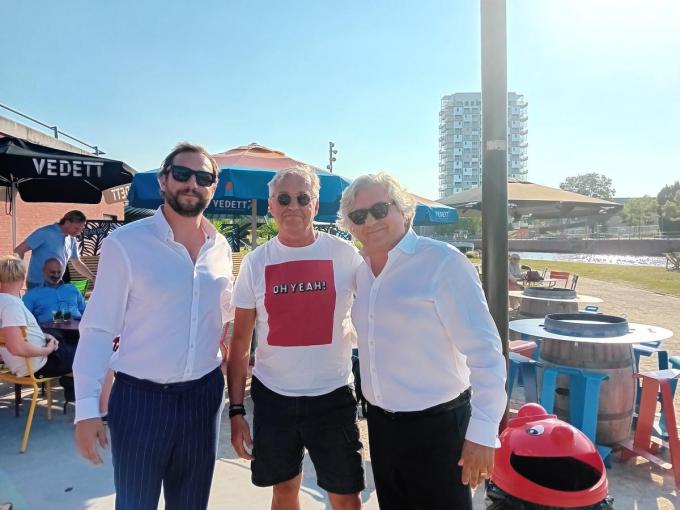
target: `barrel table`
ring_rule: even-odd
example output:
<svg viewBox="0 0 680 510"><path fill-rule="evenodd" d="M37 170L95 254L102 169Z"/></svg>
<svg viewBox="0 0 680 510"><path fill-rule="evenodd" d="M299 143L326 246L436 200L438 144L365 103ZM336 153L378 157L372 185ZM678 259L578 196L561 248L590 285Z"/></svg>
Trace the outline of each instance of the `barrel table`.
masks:
<svg viewBox="0 0 680 510"><path fill-rule="evenodd" d="M634 411L636 386L633 378L634 366L632 344L644 341L661 341L671 337L673 333L665 328L628 322L623 318L601 315L579 313L575 314L552 314L542 319L523 319L510 322L509 329L520 334L542 339L540 359L544 366L556 365L582 369L606 374L608 378L601 386L596 437L599 444L612 445L628 439ZM564 376L558 379L555 403L555 412L560 418L568 420L568 378Z"/></svg>
<svg viewBox="0 0 680 510"><path fill-rule="evenodd" d="M578 312L578 306L583 303L601 303L602 299L595 297L581 294L577 294L575 290L560 288L548 288L528 287L522 290L509 291L509 296L521 299L518 318L542 318L551 313L574 313Z"/></svg>

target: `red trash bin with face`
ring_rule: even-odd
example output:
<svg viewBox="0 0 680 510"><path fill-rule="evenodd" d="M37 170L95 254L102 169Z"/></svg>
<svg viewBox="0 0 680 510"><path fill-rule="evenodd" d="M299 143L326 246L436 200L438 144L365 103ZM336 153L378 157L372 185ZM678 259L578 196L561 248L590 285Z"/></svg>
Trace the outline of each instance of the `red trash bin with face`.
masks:
<svg viewBox="0 0 680 510"><path fill-rule="evenodd" d="M593 443L578 429L548 413L539 404L525 404L514 419L510 420L507 427L500 436L501 446L495 453L495 464L490 483L512 497L525 502L555 508L586 508L594 505L598 508L613 508L611 498L607 497L608 487L605 466Z"/></svg>

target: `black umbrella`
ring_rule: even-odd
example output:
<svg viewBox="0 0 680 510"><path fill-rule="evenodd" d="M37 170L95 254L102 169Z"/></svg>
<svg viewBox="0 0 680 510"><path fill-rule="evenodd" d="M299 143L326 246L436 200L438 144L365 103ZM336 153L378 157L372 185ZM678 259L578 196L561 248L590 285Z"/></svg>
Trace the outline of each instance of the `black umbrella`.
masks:
<svg viewBox="0 0 680 510"><path fill-rule="evenodd" d="M16 216L14 210L14 203L17 192L25 202L66 202L86 204L96 204L102 200L102 191L130 183L135 171L123 162L95 156L54 149L13 137L0 137L0 186L6 187L12 215L12 242L16 246Z"/></svg>

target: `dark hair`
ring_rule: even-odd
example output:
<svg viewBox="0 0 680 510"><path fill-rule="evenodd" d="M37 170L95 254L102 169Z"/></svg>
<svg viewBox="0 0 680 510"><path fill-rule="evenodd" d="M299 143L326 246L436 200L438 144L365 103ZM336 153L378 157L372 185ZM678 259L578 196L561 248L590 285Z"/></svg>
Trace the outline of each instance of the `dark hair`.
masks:
<svg viewBox="0 0 680 510"><path fill-rule="evenodd" d="M59 220L59 225L64 225L67 221L73 223L83 223L87 221L84 213L78 210L72 210L66 213L65 213L63 217Z"/></svg>
<svg viewBox="0 0 680 510"><path fill-rule="evenodd" d="M158 172L158 176L165 175L168 173L175 157L179 154L185 152L192 152L200 154L206 157L209 161L215 175L219 174L219 168L217 163L210 153L203 147L199 145L186 142L179 142L173 149L164 159Z"/></svg>
<svg viewBox="0 0 680 510"><path fill-rule="evenodd" d="M56 262L57 263L63 268L64 267L62 262L58 259L53 257L46 259L43 264L43 269L47 264Z"/></svg>

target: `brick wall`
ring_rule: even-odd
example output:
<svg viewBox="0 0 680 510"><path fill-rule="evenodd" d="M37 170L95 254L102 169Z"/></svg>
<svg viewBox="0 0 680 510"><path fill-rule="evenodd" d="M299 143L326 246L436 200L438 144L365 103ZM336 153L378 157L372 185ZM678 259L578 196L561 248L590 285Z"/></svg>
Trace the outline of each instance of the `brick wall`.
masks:
<svg viewBox="0 0 680 510"><path fill-rule="evenodd" d="M99 204L92 205L88 204L56 203L27 203L17 197L16 211L17 217L17 244L23 241L35 229L48 224L58 222L65 212L75 209L82 211L88 219L106 219L104 214L115 216L120 220L124 219L124 203L107 204L103 201ZM5 188L0 188L0 238L0 254L8 254L12 252L11 239L11 218L8 213L8 204L6 200Z"/></svg>

